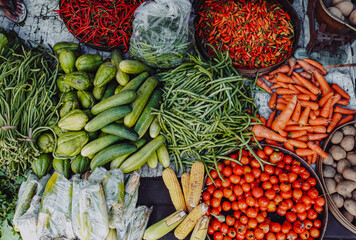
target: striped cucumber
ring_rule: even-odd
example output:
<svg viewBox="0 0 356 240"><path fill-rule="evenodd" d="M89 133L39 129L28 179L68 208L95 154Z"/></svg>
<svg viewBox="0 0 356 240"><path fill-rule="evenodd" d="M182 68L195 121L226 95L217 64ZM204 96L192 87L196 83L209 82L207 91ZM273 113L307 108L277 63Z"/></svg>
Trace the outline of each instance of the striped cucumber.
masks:
<svg viewBox="0 0 356 240"><path fill-rule="evenodd" d="M124 60L120 62L119 67L121 70L122 71L129 74L139 74L145 71L151 72L152 70L151 68L144 64L138 61L134 60Z"/></svg>
<svg viewBox="0 0 356 240"><path fill-rule="evenodd" d="M155 117L151 124L149 131L150 136L151 138L155 138L159 135L161 128L159 124L159 122L158 117Z"/></svg>
<svg viewBox="0 0 356 240"><path fill-rule="evenodd" d="M163 144L157 149L156 153L157 152L158 159L164 168L168 168L170 165L170 157L167 149L165 145Z"/></svg>
<svg viewBox="0 0 356 240"><path fill-rule="evenodd" d="M113 81L111 81L111 82L107 84L107 87L103 95L101 100L104 100L108 98L113 95L114 95L115 90L117 86L117 83Z"/></svg>
<svg viewBox="0 0 356 240"><path fill-rule="evenodd" d="M94 117L91 121L88 122L84 128L85 130L89 132L96 131L104 127L109 124L118 120L125 116L131 112L131 107L127 105L123 105L123 106L114 107L107 110Z"/></svg>
<svg viewBox="0 0 356 240"><path fill-rule="evenodd" d="M96 167L104 165L109 162L120 156L134 152L137 148L136 145L127 143L120 143L122 144L117 144L104 149L95 155L90 164L90 167L93 171Z"/></svg>
<svg viewBox="0 0 356 240"><path fill-rule="evenodd" d="M117 81L120 85L125 86L129 81L129 75L121 70L119 66L119 65L122 60L122 58L119 50L117 49L112 50L111 61L116 68L117 69L116 76L115 76Z"/></svg>
<svg viewBox="0 0 356 240"><path fill-rule="evenodd" d="M132 112L126 116L125 116L124 120L124 124L128 127L130 127L134 126L143 110L150 96L157 85L158 83L158 79L154 76L149 78L148 78L138 90L137 93L137 97L135 101L131 103L132 108Z"/></svg>
<svg viewBox="0 0 356 240"><path fill-rule="evenodd" d="M149 76L150 75L146 72L144 72L142 73L133 79L127 84L123 87L121 91L130 90L134 90L136 91L141 85Z"/></svg>
<svg viewBox="0 0 356 240"><path fill-rule="evenodd" d="M117 158L112 161L110 167L111 169L115 168L119 168L123 161L127 159L130 155L131 154L128 154L121 156ZM144 139L140 139L137 141L133 143L136 145L137 149L140 149L146 142L146 140Z"/></svg>
<svg viewBox="0 0 356 240"><path fill-rule="evenodd" d="M153 168L157 168L158 164L158 159L156 151L154 151L148 158L147 163L149 167L155 169Z"/></svg>
<svg viewBox="0 0 356 240"><path fill-rule="evenodd" d="M131 156L122 164L120 168L124 173L128 173L141 168L143 164L147 162L148 158L153 152L157 150L158 147L165 143L165 138L162 134L156 138L152 140L135 153Z"/></svg>
<svg viewBox="0 0 356 240"><path fill-rule="evenodd" d="M107 135L98 138L90 142L83 147L81 151L81 155L85 157L96 154L98 152L111 145L118 141L123 140L123 138L113 135Z"/></svg>
<svg viewBox="0 0 356 240"><path fill-rule="evenodd" d="M139 137L137 133L133 130L123 125L113 123L111 124L110 124L101 129L101 131L106 133L118 136L123 138L128 139L132 141L137 141L137 140Z"/></svg>
<svg viewBox="0 0 356 240"><path fill-rule="evenodd" d="M149 128L155 116L152 113L152 109L158 108L162 97L162 93L160 89L156 89L152 94L149 100L137 122L134 128L135 131L139 134L139 138L141 138L146 132Z"/></svg>
<svg viewBox="0 0 356 240"><path fill-rule="evenodd" d="M133 102L136 98L137 96L136 92L132 90L127 90L129 91L124 91L114 95L106 99L101 101L93 106L91 110L94 115L96 115L111 108L118 106L127 104Z"/></svg>

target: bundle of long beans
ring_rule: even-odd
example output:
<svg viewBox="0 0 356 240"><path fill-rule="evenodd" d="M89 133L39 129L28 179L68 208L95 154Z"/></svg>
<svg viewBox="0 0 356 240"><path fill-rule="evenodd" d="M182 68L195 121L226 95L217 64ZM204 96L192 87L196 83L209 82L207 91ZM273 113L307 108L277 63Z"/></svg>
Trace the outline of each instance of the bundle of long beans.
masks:
<svg viewBox="0 0 356 240"><path fill-rule="evenodd" d="M248 127L258 121L255 116L257 108L252 95L254 86L254 80L241 77L233 67L229 55L216 53L217 57L208 62L202 61L201 56L190 56L190 62L185 63L174 69L160 74L161 80L164 84L163 91L164 102L157 113L162 130L169 142L169 148L175 159L177 167L183 168L184 164L191 164L195 161L202 161L206 167L213 164L217 167L216 159L237 147L246 147L254 137Z"/></svg>
<svg viewBox="0 0 356 240"><path fill-rule="evenodd" d="M55 100L56 88L56 79L58 71L58 66L54 65L55 61L55 57L51 55L42 47L34 48L27 50L21 45L16 45L9 49L8 53L0 57L0 167L7 166L7 171L19 174L24 172L32 160L36 159L39 153L35 143L36 136L53 122L55 123L58 119L56 110L58 106Z"/></svg>

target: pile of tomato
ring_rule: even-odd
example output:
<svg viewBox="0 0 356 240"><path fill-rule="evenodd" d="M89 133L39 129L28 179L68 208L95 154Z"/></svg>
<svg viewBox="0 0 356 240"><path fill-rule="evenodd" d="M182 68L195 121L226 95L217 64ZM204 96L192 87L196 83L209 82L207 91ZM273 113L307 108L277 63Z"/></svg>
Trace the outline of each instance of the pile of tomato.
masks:
<svg viewBox="0 0 356 240"><path fill-rule="evenodd" d="M202 195L203 200L209 207L208 215L212 216L207 233L215 240L256 239L277 240L316 239L320 237L322 224L320 218L325 206L325 200L316 188L316 179L310 175L310 172L291 156L276 151L267 145L263 150L254 151L260 158L273 165L264 164L263 172L260 164L249 151L242 150L240 161L225 160L217 165L220 173L214 170L210 172L212 178L207 178L206 184L207 188ZM233 159L238 159L239 153L229 156Z"/></svg>

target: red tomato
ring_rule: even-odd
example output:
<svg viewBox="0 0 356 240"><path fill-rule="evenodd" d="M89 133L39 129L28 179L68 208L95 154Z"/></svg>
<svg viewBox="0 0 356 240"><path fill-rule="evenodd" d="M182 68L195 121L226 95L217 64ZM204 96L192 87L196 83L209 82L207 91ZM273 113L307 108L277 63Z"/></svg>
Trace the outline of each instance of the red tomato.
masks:
<svg viewBox="0 0 356 240"><path fill-rule="evenodd" d="M259 187L254 187L252 190L252 194L255 198L259 198L263 196L264 192L263 194L263 189Z"/></svg>
<svg viewBox="0 0 356 240"><path fill-rule="evenodd" d="M209 176L206 181L206 185L208 186L213 184L213 182Z"/></svg>
<svg viewBox="0 0 356 240"><path fill-rule="evenodd" d="M222 183L222 187L226 188L230 186L231 184L231 182L229 178L226 178L224 183L223 181Z"/></svg>
<svg viewBox="0 0 356 240"><path fill-rule="evenodd" d="M235 219L240 219L241 213L240 211L235 211L233 215ZM236 226L236 221L235 224Z"/></svg>
<svg viewBox="0 0 356 240"><path fill-rule="evenodd" d="M320 197L322 196L315 198L314 200L315 204L321 207L325 205L325 201L324 197Z"/></svg>
<svg viewBox="0 0 356 240"><path fill-rule="evenodd" d="M288 240L296 240L298 237L297 233L293 232L295 231L291 231L287 233L286 236Z"/></svg>
<svg viewBox="0 0 356 240"><path fill-rule="evenodd" d="M221 179L217 179L216 178L215 183L216 188L221 188L222 186L222 180Z"/></svg>
<svg viewBox="0 0 356 240"><path fill-rule="evenodd" d="M260 207L260 208L264 208L268 207L269 201L267 198L262 197L258 199L258 203Z"/></svg>
<svg viewBox="0 0 356 240"><path fill-rule="evenodd" d="M277 168L284 169L285 167L285 163L282 161L281 161L277 163L276 166Z"/></svg>
<svg viewBox="0 0 356 240"><path fill-rule="evenodd" d="M246 233L245 238L246 236L246 239L250 240L254 240L255 239L254 232L252 230L248 230Z"/></svg>
<svg viewBox="0 0 356 240"><path fill-rule="evenodd" d="M292 184L292 188L296 189L297 188L301 188L302 186L300 181L298 180L294 181Z"/></svg>
<svg viewBox="0 0 356 240"><path fill-rule="evenodd" d="M270 177L269 181L273 184L277 184L279 181L277 176L270 176Z"/></svg>
<svg viewBox="0 0 356 240"><path fill-rule="evenodd" d="M276 210L276 203L275 205L274 201L270 201L267 207L267 212L275 212Z"/></svg>
<svg viewBox="0 0 356 240"><path fill-rule="evenodd" d="M265 171L267 174L272 175L274 174L275 168L273 166L269 165L265 165Z"/></svg>
<svg viewBox="0 0 356 240"><path fill-rule="evenodd" d="M284 182L280 184L280 188L282 192L287 192L291 190L291 184L288 182Z"/></svg>
<svg viewBox="0 0 356 240"><path fill-rule="evenodd" d="M221 173L223 171L224 167L225 167L223 163L221 163L221 162L217 164L218 169Z"/></svg>
<svg viewBox="0 0 356 240"><path fill-rule="evenodd" d="M220 206L221 200L222 199L212 198L211 201L211 206L214 208L216 208Z"/></svg>
<svg viewBox="0 0 356 240"><path fill-rule="evenodd" d="M269 156L274 152L272 147L268 146L264 147L264 150L265 154Z"/></svg>
<svg viewBox="0 0 356 240"><path fill-rule="evenodd" d="M287 212L286 214L286 218L288 222L292 223L296 221L297 219L297 215L295 213L291 212Z"/></svg>
<svg viewBox="0 0 356 240"><path fill-rule="evenodd" d="M252 197L247 197L246 200L247 205L251 207L253 207L255 204L255 199Z"/></svg>
<svg viewBox="0 0 356 240"><path fill-rule="evenodd" d="M239 165L233 168L233 172L234 174L239 176L243 174L244 172L243 171L243 167Z"/></svg>
<svg viewBox="0 0 356 240"><path fill-rule="evenodd" d="M289 181L289 177L287 173L283 173L278 176L280 182L288 182Z"/></svg>
<svg viewBox="0 0 356 240"><path fill-rule="evenodd" d="M313 222L309 220L305 220L303 223L306 229L308 229L308 230L312 228L313 226Z"/></svg>
<svg viewBox="0 0 356 240"><path fill-rule="evenodd" d="M281 216L285 216L287 212L286 211L286 210L280 207L278 207L276 211L277 214Z"/></svg>
<svg viewBox="0 0 356 240"><path fill-rule="evenodd" d="M232 154L231 153L230 158L237 160L239 156L238 154Z"/></svg>
<svg viewBox="0 0 356 240"><path fill-rule="evenodd" d="M275 190L271 189L267 190L265 193L265 197L266 197L270 200L272 200L276 195L276 194Z"/></svg>
<svg viewBox="0 0 356 240"><path fill-rule="evenodd" d="M265 191L266 190L271 189L273 185L272 184L271 182L267 181L265 182L263 182L262 187Z"/></svg>
<svg viewBox="0 0 356 240"><path fill-rule="evenodd" d="M294 189L293 192L293 198L298 199L302 198L303 194L303 191L300 189Z"/></svg>
<svg viewBox="0 0 356 240"><path fill-rule="evenodd" d="M276 240L276 237L274 233L270 232L268 234L267 232L266 239L267 240Z"/></svg>
<svg viewBox="0 0 356 240"><path fill-rule="evenodd" d="M235 194L232 194L229 198L230 203L231 202L234 202L236 199L237 198Z"/></svg>
<svg viewBox="0 0 356 240"><path fill-rule="evenodd" d="M260 179L263 183L264 182L269 180L270 176L268 173L264 172L262 174L261 172Z"/></svg>
<svg viewBox="0 0 356 240"><path fill-rule="evenodd" d="M226 215L225 221L228 226L233 226L235 222L235 218L234 218L229 215L227 217Z"/></svg>
<svg viewBox="0 0 356 240"><path fill-rule="evenodd" d="M287 234L292 228L292 224L290 222L286 221L282 224L281 228L281 232Z"/></svg>
<svg viewBox="0 0 356 240"><path fill-rule="evenodd" d="M223 172L224 176L229 177L232 173L232 168L230 166L226 166L223 170Z"/></svg>
<svg viewBox="0 0 356 240"><path fill-rule="evenodd" d="M237 211L239 210L238 203L239 202L236 201L232 202L231 206L232 210Z"/></svg>
<svg viewBox="0 0 356 240"><path fill-rule="evenodd" d="M237 175L234 174L229 177L231 183L234 184L238 184L240 180L240 177Z"/></svg>
<svg viewBox="0 0 356 240"><path fill-rule="evenodd" d="M292 156L288 155L285 155L283 159L283 160L285 164L291 164L293 160Z"/></svg>
<svg viewBox="0 0 356 240"><path fill-rule="evenodd" d="M311 177L307 179L307 182L312 186L316 186L316 179L313 177Z"/></svg>
<svg viewBox="0 0 356 240"><path fill-rule="evenodd" d="M259 169L261 166L259 162L255 159L253 159L250 161L250 165L251 167Z"/></svg>
<svg viewBox="0 0 356 240"><path fill-rule="evenodd" d="M252 218L250 218L247 225L248 225L249 228L253 229L257 227L258 223L256 219Z"/></svg>
<svg viewBox="0 0 356 240"><path fill-rule="evenodd" d="M214 232L213 239L216 240L223 240L224 237L222 233L220 232L216 232L215 234Z"/></svg>
<svg viewBox="0 0 356 240"><path fill-rule="evenodd" d="M276 233L281 231L281 224L280 224L276 222L272 222L270 226L271 226L271 231Z"/></svg>
<svg viewBox="0 0 356 240"><path fill-rule="evenodd" d="M307 195L313 199L316 199L318 197L319 193L317 189L313 187L313 188L310 189L307 194L309 194Z"/></svg>
<svg viewBox="0 0 356 240"><path fill-rule="evenodd" d="M322 222L318 219L315 219L314 222L314 227L319 228L322 226Z"/></svg>
<svg viewBox="0 0 356 240"><path fill-rule="evenodd" d="M216 189L216 187L211 185L212 186L208 186L206 190L210 195L212 195Z"/></svg>
<svg viewBox="0 0 356 240"><path fill-rule="evenodd" d="M282 160L282 154L278 152L275 152L271 154L269 160L270 158L270 162L272 163L276 163Z"/></svg>
<svg viewBox="0 0 356 240"><path fill-rule="evenodd" d="M307 180L310 176L310 172L306 170L306 171L300 173L299 175L302 179Z"/></svg>
<svg viewBox="0 0 356 240"><path fill-rule="evenodd" d="M222 210L226 212L230 210L231 208L231 203L227 201L226 201L222 203Z"/></svg>
<svg viewBox="0 0 356 240"><path fill-rule="evenodd" d="M208 233L209 235L213 235L215 231L214 230L210 225L208 228Z"/></svg>
<svg viewBox="0 0 356 240"><path fill-rule="evenodd" d="M304 240L308 239L310 235L308 230L304 230L300 235L299 233L300 238Z"/></svg>
<svg viewBox="0 0 356 240"><path fill-rule="evenodd" d="M303 221L306 220L307 216L307 212L306 211L302 213L298 213L297 215L299 219L299 220Z"/></svg>
<svg viewBox="0 0 356 240"><path fill-rule="evenodd" d="M248 208L248 206L245 199L242 199L238 201L238 206L240 210L243 210Z"/></svg>
<svg viewBox="0 0 356 240"><path fill-rule="evenodd" d="M279 240L285 240L286 239L286 235L284 233L280 232L279 232L277 233L276 234L276 239Z"/></svg>
<svg viewBox="0 0 356 240"><path fill-rule="evenodd" d="M214 195L213 193L214 198L221 199L224 195L222 190L221 189L217 189L214 193Z"/></svg>
<svg viewBox="0 0 356 240"><path fill-rule="evenodd" d="M218 177L218 174L216 170L214 170L210 172L211 177L215 179Z"/></svg>
<svg viewBox="0 0 356 240"><path fill-rule="evenodd" d="M302 213L306 211L306 205L303 203L297 203L295 206L296 210L298 213Z"/></svg>
<svg viewBox="0 0 356 240"><path fill-rule="evenodd" d="M313 220L315 220L317 218L317 214L313 209L309 209L308 212L308 219Z"/></svg>
<svg viewBox="0 0 356 240"><path fill-rule="evenodd" d="M304 233L305 227L300 221L296 221L293 225L293 231L297 233L297 234L301 234L303 231Z"/></svg>
<svg viewBox="0 0 356 240"><path fill-rule="evenodd" d="M314 238L318 238L320 235L320 231L316 228L311 228L309 232L311 237Z"/></svg>
<svg viewBox="0 0 356 240"><path fill-rule="evenodd" d="M233 191L231 189L227 188L226 187L223 191L223 196L226 198L230 198L231 196L232 194L233 196Z"/></svg>
<svg viewBox="0 0 356 240"><path fill-rule="evenodd" d="M203 200L205 201L210 200L211 196L208 192L203 192L202 197Z"/></svg>
<svg viewBox="0 0 356 240"><path fill-rule="evenodd" d="M244 215L242 216L241 216L239 220L240 220L241 224L246 225L247 224L249 219L248 218L248 217Z"/></svg>
<svg viewBox="0 0 356 240"><path fill-rule="evenodd" d="M254 235L256 239L260 240L264 238L264 233L262 229L258 228L257 227L254 231Z"/></svg>
<svg viewBox="0 0 356 240"><path fill-rule="evenodd" d="M220 212L218 208L213 208L210 210L211 214L218 215L220 214Z"/></svg>
<svg viewBox="0 0 356 240"><path fill-rule="evenodd" d="M293 164L291 168L291 171L298 174L300 173L301 167L299 165Z"/></svg>
<svg viewBox="0 0 356 240"><path fill-rule="evenodd" d="M252 208L248 208L246 211L246 213L247 217L252 218L256 218L257 217L257 213L256 209Z"/></svg>
<svg viewBox="0 0 356 240"><path fill-rule="evenodd" d="M249 192L251 189L250 185L248 183L244 183L243 185L242 183L242 190L245 192Z"/></svg>
<svg viewBox="0 0 356 240"><path fill-rule="evenodd" d="M256 177L258 179L259 178L261 174L261 170L259 168L255 168L255 166L252 170L252 173L255 179Z"/></svg>
<svg viewBox="0 0 356 240"><path fill-rule="evenodd" d="M229 226L225 223L221 223L220 232L223 232L221 233L226 234L228 232Z"/></svg>
<svg viewBox="0 0 356 240"><path fill-rule="evenodd" d="M265 223L261 223L259 226L260 230L261 228L265 234L269 232L270 230L270 225L268 223L264 222Z"/></svg>
<svg viewBox="0 0 356 240"><path fill-rule="evenodd" d="M226 159L222 162L226 165L230 165L231 161L227 159Z"/></svg>
<svg viewBox="0 0 356 240"><path fill-rule="evenodd" d="M210 225L214 231L218 231L220 229L221 225L221 223L217 220L216 219L212 221Z"/></svg>
<svg viewBox="0 0 356 240"><path fill-rule="evenodd" d="M241 186L237 185L235 185L233 189L234 193L236 196L240 196L243 195L244 191L243 191Z"/></svg>
<svg viewBox="0 0 356 240"><path fill-rule="evenodd" d="M244 178L247 183L252 183L255 179L254 180L254 175L251 173L245 173L245 174Z"/></svg>
<svg viewBox="0 0 356 240"><path fill-rule="evenodd" d="M248 165L250 161L248 157L241 157L241 158L240 162L244 165Z"/></svg>

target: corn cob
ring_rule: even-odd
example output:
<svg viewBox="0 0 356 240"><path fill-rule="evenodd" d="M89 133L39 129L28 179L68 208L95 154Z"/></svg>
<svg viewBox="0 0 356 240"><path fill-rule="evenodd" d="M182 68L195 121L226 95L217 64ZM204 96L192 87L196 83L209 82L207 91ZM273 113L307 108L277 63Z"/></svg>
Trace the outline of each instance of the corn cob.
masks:
<svg viewBox="0 0 356 240"><path fill-rule="evenodd" d="M205 240L206 238L209 222L209 217L204 215L204 216L201 217L195 227L191 236L190 240Z"/></svg>
<svg viewBox="0 0 356 240"><path fill-rule="evenodd" d="M184 196L186 204L187 207L188 205L188 200L190 184L190 173L183 173L181 177L181 183Z"/></svg>
<svg viewBox="0 0 356 240"><path fill-rule="evenodd" d="M162 177L165 184L169 191L172 202L175 207L177 211L182 209L186 212L186 206L182 190L178 181L177 177L175 173L171 168L166 168L162 173Z"/></svg>
<svg viewBox="0 0 356 240"><path fill-rule="evenodd" d="M179 239L185 239L193 229L197 223L200 218L207 212L208 208L208 207L205 203L201 203L201 204L194 208L182 222L175 230L174 233L175 237Z"/></svg>
<svg viewBox="0 0 356 240"><path fill-rule="evenodd" d="M186 216L186 214L183 210L179 210L165 218L151 226L147 229L146 230L144 234L143 239L148 240L156 240L161 238L167 234L175 228L180 223L181 223Z"/></svg>
<svg viewBox="0 0 356 240"><path fill-rule="evenodd" d="M194 208L199 204L201 194L203 186L204 178L204 173L205 169L204 168L204 164L201 162L195 162L192 166L191 170L190 183L188 198L187 205L188 211L190 211Z"/></svg>

